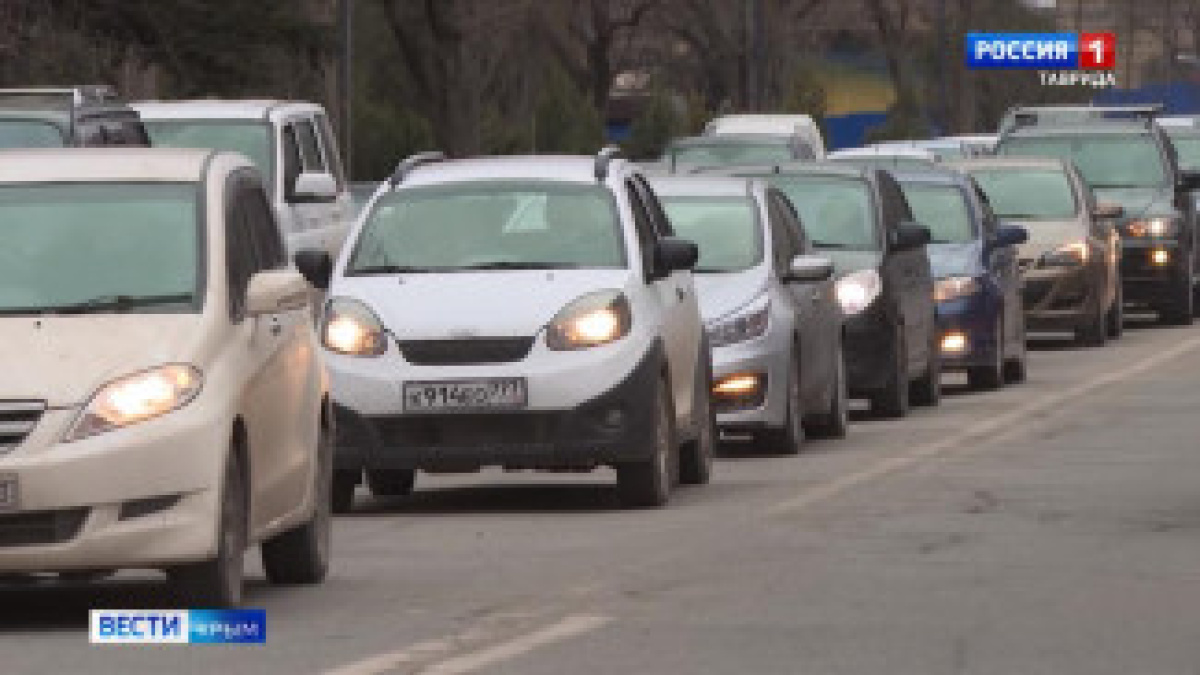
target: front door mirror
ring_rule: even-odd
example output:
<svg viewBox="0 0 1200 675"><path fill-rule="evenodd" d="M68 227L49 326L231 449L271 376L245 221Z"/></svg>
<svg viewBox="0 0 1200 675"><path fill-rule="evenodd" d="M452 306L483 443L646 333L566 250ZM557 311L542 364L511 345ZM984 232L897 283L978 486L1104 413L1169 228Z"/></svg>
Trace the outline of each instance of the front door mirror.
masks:
<svg viewBox="0 0 1200 675"><path fill-rule="evenodd" d="M246 315L252 317L302 309L309 306L311 287L298 271L290 269L261 271L250 278L246 299Z"/></svg>
<svg viewBox="0 0 1200 675"><path fill-rule="evenodd" d="M1113 220L1121 218L1124 214L1124 209L1121 205L1112 203L1098 203L1093 211L1093 217L1098 220Z"/></svg>
<svg viewBox="0 0 1200 675"><path fill-rule="evenodd" d="M316 172L302 173L296 178L291 195L293 201L303 203L318 203L335 201L338 195L338 190L335 178L330 173Z"/></svg>
<svg viewBox="0 0 1200 675"><path fill-rule="evenodd" d="M818 282L830 279L834 272L834 263L829 259L821 256L811 255L802 255L793 258L784 275L784 280L792 282Z"/></svg>
<svg viewBox="0 0 1200 675"><path fill-rule="evenodd" d="M1183 171L1181 174L1180 185L1184 191L1200 191L1200 171Z"/></svg>
<svg viewBox="0 0 1200 675"><path fill-rule="evenodd" d="M323 291L328 289L332 278L333 265L332 259L328 252L322 250L306 249L295 253L294 260L296 267L300 274L315 288Z"/></svg>
<svg viewBox="0 0 1200 675"><path fill-rule="evenodd" d="M931 234L928 228L914 221L902 221L893 232L892 241L892 248L897 251L905 251L919 248L931 242Z"/></svg>
<svg viewBox="0 0 1200 675"><path fill-rule="evenodd" d="M991 248L994 249L1018 245L1024 243L1028 240L1028 231L1023 227L1012 225L1005 225L997 228L992 238Z"/></svg>
<svg viewBox="0 0 1200 675"><path fill-rule="evenodd" d="M699 254L697 245L690 241L675 237L665 237L657 242L655 253L655 261L658 272L665 276L675 271L690 270L695 267L698 260Z"/></svg>

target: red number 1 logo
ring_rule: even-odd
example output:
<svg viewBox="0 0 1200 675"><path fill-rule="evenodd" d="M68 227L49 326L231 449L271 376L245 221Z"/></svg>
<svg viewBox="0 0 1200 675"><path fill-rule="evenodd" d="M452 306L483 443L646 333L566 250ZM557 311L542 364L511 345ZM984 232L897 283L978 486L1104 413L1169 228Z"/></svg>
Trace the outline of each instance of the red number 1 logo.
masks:
<svg viewBox="0 0 1200 675"><path fill-rule="evenodd" d="M1083 33L1080 37L1080 68L1085 69L1099 69L1110 70L1115 68L1116 44L1116 34L1111 32L1102 33Z"/></svg>

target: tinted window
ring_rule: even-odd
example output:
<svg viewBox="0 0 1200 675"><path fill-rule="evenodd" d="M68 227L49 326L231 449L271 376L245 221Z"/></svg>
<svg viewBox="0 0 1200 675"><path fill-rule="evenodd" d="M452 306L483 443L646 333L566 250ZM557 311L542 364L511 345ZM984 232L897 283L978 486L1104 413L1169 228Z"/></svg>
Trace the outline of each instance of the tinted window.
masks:
<svg viewBox="0 0 1200 675"><path fill-rule="evenodd" d="M300 150L303 172L327 172L326 166L312 122L305 120L294 124Z"/></svg>
<svg viewBox="0 0 1200 675"><path fill-rule="evenodd" d="M972 176L987 196L988 201L997 217L1022 220L1057 220L1073 218L1079 210L1069 178L1063 170L1049 169L1017 168L1003 168L977 169L971 171Z"/></svg>
<svg viewBox="0 0 1200 675"><path fill-rule="evenodd" d="M1104 135L1095 134L1048 137L1013 138L1001 143L997 153L1002 155L1055 157L1073 161L1085 181L1094 188L1145 187L1159 187L1167 181L1164 158L1153 138L1148 135Z"/></svg>
<svg viewBox="0 0 1200 675"><path fill-rule="evenodd" d="M113 184L11 185L0 188L0 313L54 310L95 300L97 310L144 311L185 311L199 305L200 247L197 219L197 188L191 184Z"/></svg>
<svg viewBox="0 0 1200 675"><path fill-rule="evenodd" d="M472 182L391 192L378 200L368 216L349 266L350 274L410 269L436 271L451 271L473 269L620 268L625 266L624 248L614 203L608 191L596 185L515 182Z"/></svg>
<svg viewBox="0 0 1200 675"><path fill-rule="evenodd" d="M862 179L821 176L774 175L763 177L785 194L798 213L808 235L815 247L876 250L880 247L875 228L869 185Z"/></svg>
<svg viewBox="0 0 1200 675"><path fill-rule="evenodd" d="M1187 134L1168 131L1178 156L1181 169L1187 171L1200 171L1200 134L1192 133Z"/></svg>
<svg viewBox="0 0 1200 675"><path fill-rule="evenodd" d="M252 160L265 177L273 175L274 165L270 126L260 122L192 120L149 120L144 122L153 145L158 147L214 149L224 151L239 152Z"/></svg>
<svg viewBox="0 0 1200 675"><path fill-rule="evenodd" d="M960 243L972 241L975 237L975 231L966 194L956 186L940 185L925 185L914 183L902 184L902 189L916 221L930 230L933 243Z"/></svg>
<svg viewBox="0 0 1200 675"><path fill-rule="evenodd" d="M678 236L698 244L699 258L695 271L700 273L741 271L758 265L763 259L763 237L754 202L747 196L713 197L669 196L660 198Z"/></svg>
<svg viewBox="0 0 1200 675"><path fill-rule="evenodd" d="M296 180L302 171L302 162L299 142L294 125L288 125L283 128L282 134L284 169L283 175L284 187L284 193L291 201Z"/></svg>
<svg viewBox="0 0 1200 675"><path fill-rule="evenodd" d="M0 149L41 148L63 147L65 143L64 136L57 126L48 121L34 120L0 119Z"/></svg>

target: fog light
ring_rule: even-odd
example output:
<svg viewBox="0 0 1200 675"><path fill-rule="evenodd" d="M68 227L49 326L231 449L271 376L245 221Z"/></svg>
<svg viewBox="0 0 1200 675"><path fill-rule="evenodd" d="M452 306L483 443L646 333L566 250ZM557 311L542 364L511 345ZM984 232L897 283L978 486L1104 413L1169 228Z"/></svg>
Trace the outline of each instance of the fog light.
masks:
<svg viewBox="0 0 1200 675"><path fill-rule="evenodd" d="M966 335L961 332L956 331L945 334L941 340L941 352L945 354L961 354L967 352L968 341Z"/></svg>
<svg viewBox="0 0 1200 675"><path fill-rule="evenodd" d="M1167 265L1170 261L1170 254L1168 250L1164 249L1154 249L1150 256L1152 264L1159 266Z"/></svg>
<svg viewBox="0 0 1200 675"><path fill-rule="evenodd" d="M755 374L735 374L723 378L717 381L713 388L713 393L719 396L738 397L752 396L758 392L760 387L760 377Z"/></svg>

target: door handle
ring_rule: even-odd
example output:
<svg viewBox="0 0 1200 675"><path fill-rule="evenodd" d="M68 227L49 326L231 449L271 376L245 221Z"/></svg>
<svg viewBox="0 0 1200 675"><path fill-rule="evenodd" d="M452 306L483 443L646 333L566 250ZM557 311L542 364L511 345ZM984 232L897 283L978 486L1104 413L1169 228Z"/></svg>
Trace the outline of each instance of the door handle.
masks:
<svg viewBox="0 0 1200 675"><path fill-rule="evenodd" d="M273 320L269 330L272 336L278 336L282 334L282 326L277 320Z"/></svg>

